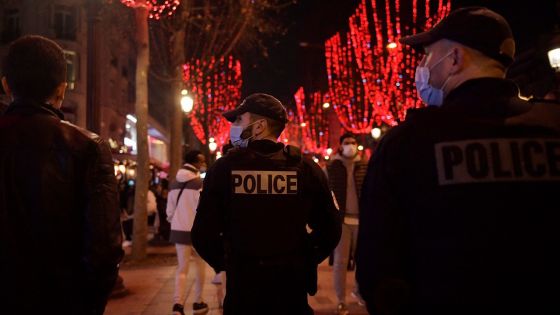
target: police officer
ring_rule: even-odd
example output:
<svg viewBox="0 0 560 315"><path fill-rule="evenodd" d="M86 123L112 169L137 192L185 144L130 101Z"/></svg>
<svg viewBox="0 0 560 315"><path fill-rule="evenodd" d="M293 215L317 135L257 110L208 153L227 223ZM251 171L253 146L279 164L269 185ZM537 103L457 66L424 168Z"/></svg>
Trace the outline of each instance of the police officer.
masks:
<svg viewBox="0 0 560 315"><path fill-rule="evenodd" d="M484 7L468 7L453 11L431 30L404 38L401 43L424 49L425 54L416 71L416 85L420 98L430 106L408 113L406 121L386 134L370 162L362 195L357 255L357 278L362 295L371 314L560 314L559 258L556 251L560 242L560 207L557 196L560 189L560 105L527 101L520 98L518 87L505 78L505 69L513 62L515 44L510 27L503 17Z"/></svg>
<svg viewBox="0 0 560 315"><path fill-rule="evenodd" d="M301 156L299 149L276 142L287 122L286 111L280 101L270 95L258 93L249 96L235 109L222 115L232 123L230 134L232 143L235 147L211 167L206 176L192 232L193 245L198 252L217 272L225 270L227 275L227 291L224 306L224 315L247 314L314 314L307 301L307 294L314 294L316 290L316 265L324 260L337 245L341 231L341 224L324 174L317 164Z"/></svg>

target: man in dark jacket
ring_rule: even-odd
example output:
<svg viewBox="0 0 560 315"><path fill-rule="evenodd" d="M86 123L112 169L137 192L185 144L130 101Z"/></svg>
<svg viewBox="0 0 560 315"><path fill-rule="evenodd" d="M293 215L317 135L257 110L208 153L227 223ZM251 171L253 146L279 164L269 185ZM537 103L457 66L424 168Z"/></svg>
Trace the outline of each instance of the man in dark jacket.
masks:
<svg viewBox="0 0 560 315"><path fill-rule="evenodd" d="M11 43L4 61L2 82L4 89L13 100L4 115L0 117L0 277L3 288L0 303L3 312L10 314L52 313L57 314L102 314L118 273L118 265L123 255L116 181L109 147L98 136L64 121L60 110L66 86L66 63L62 49L55 42L39 36L25 36Z"/></svg>
<svg viewBox="0 0 560 315"><path fill-rule="evenodd" d="M314 294L317 289L316 269L318 264L327 257L337 244L341 233L340 221L324 174L314 162L303 158L297 148L285 145L277 141L287 121L286 111L280 101L268 94L253 94L245 99L237 108L223 114L229 121L233 122L230 135L234 148L212 166L206 176L192 232L193 245L198 252L217 272L225 270L227 278L227 291L224 304L224 315L248 315L259 314L282 315L305 315L313 313L307 302L307 294Z"/></svg>
<svg viewBox="0 0 560 315"><path fill-rule="evenodd" d="M416 71L416 85L420 96L430 107L410 112L405 122L391 130L382 140L370 163L362 195L357 260L357 279L370 314L560 314L559 261L556 250L560 241L560 208L557 195L560 190L560 106L555 104L542 104L520 99L517 85L505 79L505 69L514 59L514 41L508 23L499 15L485 8L474 7L455 10L429 31L404 38L400 42L425 49L425 55Z"/></svg>
<svg viewBox="0 0 560 315"><path fill-rule="evenodd" d="M356 136L351 133L345 133L340 138L339 142L340 146L336 154L330 159L331 161L326 168L328 178L329 186L336 198L340 211L342 226L342 232L340 241L334 252L333 274L334 284L337 300L337 315L348 315L348 310L346 304L346 280L349 258L351 255L355 260L355 254L359 222L358 218L359 214L359 198L367 167L367 161L363 160L359 153ZM351 293L354 297L358 299L358 303L362 303L357 285L355 285Z"/></svg>

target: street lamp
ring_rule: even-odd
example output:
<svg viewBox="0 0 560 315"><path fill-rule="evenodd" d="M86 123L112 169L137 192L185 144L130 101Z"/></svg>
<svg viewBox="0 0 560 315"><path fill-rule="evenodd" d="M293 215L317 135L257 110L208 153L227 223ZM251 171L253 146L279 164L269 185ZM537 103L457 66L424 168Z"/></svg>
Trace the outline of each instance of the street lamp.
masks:
<svg viewBox="0 0 560 315"><path fill-rule="evenodd" d="M560 72L560 48L555 48L548 51L548 56L549 62L551 66L556 72Z"/></svg>
<svg viewBox="0 0 560 315"><path fill-rule="evenodd" d="M185 89L184 88L181 92L181 99L180 101L181 107L184 113L189 113L192 111L194 102L192 98L188 95L188 91Z"/></svg>
<svg viewBox="0 0 560 315"><path fill-rule="evenodd" d="M209 137L209 142L208 146L210 151L212 152L216 151L216 150L218 146L213 137L211 137L210 139Z"/></svg>
<svg viewBox="0 0 560 315"><path fill-rule="evenodd" d="M391 43L388 43L386 47L390 50L397 48L397 43L393 42L389 42Z"/></svg>
<svg viewBox="0 0 560 315"><path fill-rule="evenodd" d="M376 127L371 130L371 134L374 139L378 139L380 137L381 133L381 129Z"/></svg>

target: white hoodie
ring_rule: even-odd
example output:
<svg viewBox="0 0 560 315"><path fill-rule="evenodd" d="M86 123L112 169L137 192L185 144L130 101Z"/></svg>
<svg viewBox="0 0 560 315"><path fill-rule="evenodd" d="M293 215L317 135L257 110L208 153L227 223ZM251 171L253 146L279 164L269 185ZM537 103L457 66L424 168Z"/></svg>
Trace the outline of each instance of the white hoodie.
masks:
<svg viewBox="0 0 560 315"><path fill-rule="evenodd" d="M190 235L186 235L191 231L193 225L201 189L202 189L202 180L199 173L193 165L185 164L183 168L178 171L176 177L176 181L172 182L169 189L166 212L167 214L167 219L171 224L171 229L170 242L190 244ZM177 203L177 198L183 186L184 188Z"/></svg>

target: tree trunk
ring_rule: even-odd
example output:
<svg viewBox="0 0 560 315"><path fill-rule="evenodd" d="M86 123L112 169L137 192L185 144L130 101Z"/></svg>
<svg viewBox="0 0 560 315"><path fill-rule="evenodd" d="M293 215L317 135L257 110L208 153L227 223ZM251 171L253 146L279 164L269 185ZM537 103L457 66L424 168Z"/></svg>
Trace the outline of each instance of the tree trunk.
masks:
<svg viewBox="0 0 560 315"><path fill-rule="evenodd" d="M182 131L183 113L179 101L172 103L171 117L170 118L171 128L170 133L171 137L170 150L170 157L169 180L173 180L178 170L182 164L182 156L183 138ZM174 91L175 95L180 95L180 93L182 86L180 83L176 83Z"/></svg>
<svg viewBox="0 0 560 315"><path fill-rule="evenodd" d="M174 35L174 41L172 44L173 49L172 56L173 56L175 65L174 69L174 76L177 81L175 82L173 91L176 102L172 102L171 117L170 121L171 125L170 161L169 180L175 179L176 173L182 164L183 132L183 114L180 104L181 91L183 86L182 74L182 65L185 59L184 40L185 42L185 28L181 27Z"/></svg>
<svg viewBox="0 0 560 315"><path fill-rule="evenodd" d="M150 176L149 167L149 154L147 129L148 111L148 87L149 51L148 14L147 8L138 6L135 10L137 35L137 48L138 52L137 57L136 82L136 101L135 108L137 121L136 125L137 131L137 155L135 197L134 204L134 216L133 237L132 258L135 260L141 260L146 257L147 245L147 194Z"/></svg>

